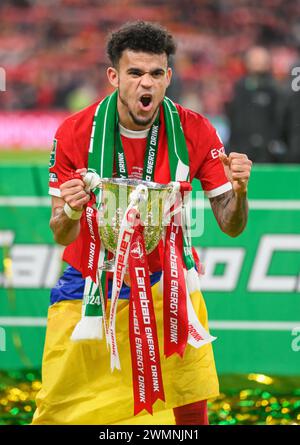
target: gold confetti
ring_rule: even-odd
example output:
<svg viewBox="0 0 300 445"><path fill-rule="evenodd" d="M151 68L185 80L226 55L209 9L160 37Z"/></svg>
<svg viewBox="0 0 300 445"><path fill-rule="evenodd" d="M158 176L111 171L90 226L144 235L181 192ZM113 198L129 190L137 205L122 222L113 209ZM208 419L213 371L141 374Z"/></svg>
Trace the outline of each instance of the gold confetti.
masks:
<svg viewBox="0 0 300 445"><path fill-rule="evenodd" d="M250 374L246 375L220 377L220 385L221 391L220 396L208 403L210 424L231 425L300 425L300 387L295 384L291 387L289 378L268 376L261 374ZM25 372L0 372L0 425L6 425L30 424L35 410L35 397L41 387L40 374L35 371Z"/></svg>

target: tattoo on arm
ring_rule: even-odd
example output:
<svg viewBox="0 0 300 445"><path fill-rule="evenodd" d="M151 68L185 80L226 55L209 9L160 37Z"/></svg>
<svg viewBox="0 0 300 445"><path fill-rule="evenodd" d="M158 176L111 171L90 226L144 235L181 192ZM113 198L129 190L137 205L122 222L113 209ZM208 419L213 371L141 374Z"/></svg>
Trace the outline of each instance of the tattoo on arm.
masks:
<svg viewBox="0 0 300 445"><path fill-rule="evenodd" d="M227 192L216 197L210 199L211 206L216 219L222 231L230 236L235 237L239 235L244 229L246 225L248 216L248 203L246 194L239 195L235 194L233 190Z"/></svg>

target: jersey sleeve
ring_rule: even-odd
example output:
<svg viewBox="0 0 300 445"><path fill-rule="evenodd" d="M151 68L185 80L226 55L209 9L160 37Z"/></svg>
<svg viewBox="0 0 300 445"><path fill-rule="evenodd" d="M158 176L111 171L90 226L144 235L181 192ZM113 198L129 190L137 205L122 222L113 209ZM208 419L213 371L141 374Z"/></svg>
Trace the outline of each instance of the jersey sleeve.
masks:
<svg viewBox="0 0 300 445"><path fill-rule="evenodd" d="M49 170L49 195L60 197L60 185L71 178L74 171L74 166L71 160L72 146L72 130L71 125L67 119L59 128L56 133L54 138L52 150L50 155Z"/></svg>
<svg viewBox="0 0 300 445"><path fill-rule="evenodd" d="M231 182L227 178L222 163L219 158L219 153L226 153L221 139L213 126L207 121L209 132L209 136L207 145L205 148L206 154L197 171L195 177L200 180L203 190L208 198L212 198L232 189Z"/></svg>

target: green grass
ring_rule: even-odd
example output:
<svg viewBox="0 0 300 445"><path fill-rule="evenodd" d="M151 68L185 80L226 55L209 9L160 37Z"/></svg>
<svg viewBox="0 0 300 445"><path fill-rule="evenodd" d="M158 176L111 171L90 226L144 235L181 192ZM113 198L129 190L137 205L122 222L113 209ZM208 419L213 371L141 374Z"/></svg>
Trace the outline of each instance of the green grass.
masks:
<svg viewBox="0 0 300 445"><path fill-rule="evenodd" d="M24 165L28 164L33 165L42 165L47 166L49 162L50 152L46 150L42 151L42 150L37 151L29 150L0 150L0 165L14 164L19 165Z"/></svg>

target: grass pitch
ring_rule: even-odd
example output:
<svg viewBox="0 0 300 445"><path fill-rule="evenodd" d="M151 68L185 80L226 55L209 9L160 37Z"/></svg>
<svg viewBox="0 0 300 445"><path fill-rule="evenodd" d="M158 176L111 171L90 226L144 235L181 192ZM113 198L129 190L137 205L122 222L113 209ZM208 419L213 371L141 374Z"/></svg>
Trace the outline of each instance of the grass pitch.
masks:
<svg viewBox="0 0 300 445"><path fill-rule="evenodd" d="M50 150L0 150L0 165L9 165L13 164L18 165L39 165L48 166L50 155Z"/></svg>

